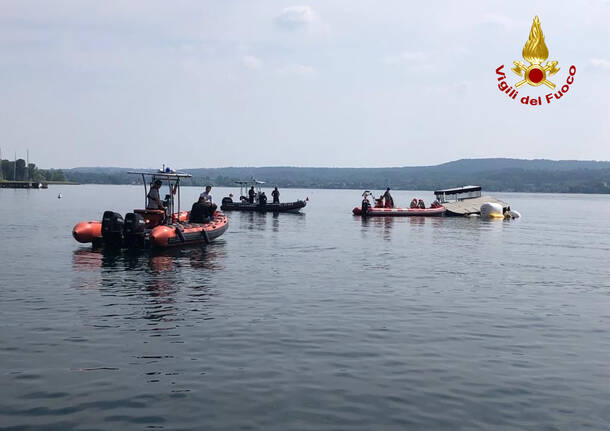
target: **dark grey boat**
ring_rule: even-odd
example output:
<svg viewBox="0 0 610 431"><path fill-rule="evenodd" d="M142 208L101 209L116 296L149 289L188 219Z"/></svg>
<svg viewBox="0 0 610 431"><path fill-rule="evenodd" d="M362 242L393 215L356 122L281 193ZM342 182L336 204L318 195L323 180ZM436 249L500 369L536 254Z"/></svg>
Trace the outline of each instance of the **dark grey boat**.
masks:
<svg viewBox="0 0 610 431"><path fill-rule="evenodd" d="M224 198L221 207L222 211L246 211L269 212L298 212L306 206L306 201L298 200L294 202L279 203L268 203L264 204L244 202L234 202L229 198Z"/></svg>
<svg viewBox="0 0 610 431"><path fill-rule="evenodd" d="M222 198L221 210L226 211L240 211L263 212L269 212L278 213L282 212L297 213L306 206L306 200L299 200L291 202L273 203L268 202L264 193L261 189L261 186L264 182L253 179L249 181L237 181L236 183L240 185L240 196L238 201L234 201L232 195ZM254 187L255 194L252 200L249 199L248 192L249 187Z"/></svg>

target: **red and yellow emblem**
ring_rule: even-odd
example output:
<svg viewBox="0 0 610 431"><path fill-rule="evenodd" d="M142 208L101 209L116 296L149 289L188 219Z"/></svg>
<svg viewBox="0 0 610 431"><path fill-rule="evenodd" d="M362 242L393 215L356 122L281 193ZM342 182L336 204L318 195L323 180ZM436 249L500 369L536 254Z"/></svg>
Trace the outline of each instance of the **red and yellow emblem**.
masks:
<svg viewBox="0 0 610 431"><path fill-rule="evenodd" d="M522 54L523 58L531 64L527 67L524 63L517 61L512 62L515 66L512 71L524 79L514 85L518 88L526 83L533 86L537 86L544 84L550 88L554 89L556 85L547 79L547 75L551 76L558 72L560 69L556 67L558 61L550 61L543 65L542 63L547 60L549 53L545 42L539 19L536 15L531 28L529 37L523 49Z"/></svg>

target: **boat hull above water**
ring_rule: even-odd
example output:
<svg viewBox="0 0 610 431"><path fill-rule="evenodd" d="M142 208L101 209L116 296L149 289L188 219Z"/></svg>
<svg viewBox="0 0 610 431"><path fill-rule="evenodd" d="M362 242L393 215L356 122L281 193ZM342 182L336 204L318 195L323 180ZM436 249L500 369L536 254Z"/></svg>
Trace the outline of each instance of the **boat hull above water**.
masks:
<svg viewBox="0 0 610 431"><path fill-rule="evenodd" d="M189 212L182 212L178 215L174 215L172 223L158 225L151 228L144 228L139 232L131 233L126 229L117 229L109 234L104 235L102 221L87 221L78 223L73 229L72 235L79 243L90 243L95 247L106 247L119 249L124 248L138 249L155 248L165 248L209 243L223 234L228 229L228 220L225 214L217 211L211 221L207 223L191 223L187 221Z"/></svg>
<svg viewBox="0 0 610 431"><path fill-rule="evenodd" d="M269 203L263 204L244 202L229 202L224 200L220 208L224 211L240 211L263 212L268 212L279 213L281 212L296 213L306 206L306 202L301 200L293 202L277 203Z"/></svg>
<svg viewBox="0 0 610 431"><path fill-rule="evenodd" d="M214 219L208 223L203 224L199 223L194 223L174 224L157 226L150 232L150 243L153 248L164 248L188 245L201 244L205 244L209 243L224 233L228 227L228 221L226 215L216 211Z"/></svg>
<svg viewBox="0 0 610 431"><path fill-rule="evenodd" d="M443 206L436 208L428 208L424 209L418 208L368 208L365 216L374 216L397 217L422 216L443 216L445 212L445 208ZM355 207L353 210L353 214L357 216L362 216L362 211L361 207Z"/></svg>

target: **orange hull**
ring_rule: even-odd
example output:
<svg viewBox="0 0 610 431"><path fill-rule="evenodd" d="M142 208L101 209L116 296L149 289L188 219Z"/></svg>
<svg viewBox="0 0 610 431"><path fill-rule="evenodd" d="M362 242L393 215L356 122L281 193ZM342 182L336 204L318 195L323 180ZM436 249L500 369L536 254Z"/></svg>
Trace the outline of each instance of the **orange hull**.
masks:
<svg viewBox="0 0 610 431"><path fill-rule="evenodd" d="M76 224L73 229L72 234L75 239L76 240L81 243L90 243L97 239L102 239L102 221L84 221ZM174 222L178 221L183 223L187 221L189 217L189 211L181 211L183 212L172 214L172 221ZM151 223L156 224L156 221L147 218L146 221L147 225Z"/></svg>
<svg viewBox="0 0 610 431"><path fill-rule="evenodd" d="M202 243L207 243L224 233L228 226L228 220L226 215L217 211L214 215L214 220L205 224L196 223L180 225L176 224L170 225L163 225L153 228L150 235L150 240L152 247L161 248Z"/></svg>
<svg viewBox="0 0 610 431"><path fill-rule="evenodd" d="M79 223L74 227L72 232L73 236L78 242L83 243L91 243L96 238L102 238L102 225L101 221L84 221Z"/></svg>

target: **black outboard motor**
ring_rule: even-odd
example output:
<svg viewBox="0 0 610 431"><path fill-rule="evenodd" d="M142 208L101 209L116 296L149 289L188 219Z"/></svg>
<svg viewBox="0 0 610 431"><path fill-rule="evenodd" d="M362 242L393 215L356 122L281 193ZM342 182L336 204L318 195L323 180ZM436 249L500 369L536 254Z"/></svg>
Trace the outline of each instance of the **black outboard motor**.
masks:
<svg viewBox="0 0 610 431"><path fill-rule="evenodd" d="M133 213L129 213L125 215L124 232L124 236L127 247L132 248L143 248L145 244L145 236L146 220L139 214Z"/></svg>
<svg viewBox="0 0 610 431"><path fill-rule="evenodd" d="M124 221L121 215L112 211L105 211L103 215L102 224L102 236L105 244L111 247L121 247L123 242Z"/></svg>
<svg viewBox="0 0 610 431"><path fill-rule="evenodd" d="M370 208L370 204L368 200L368 199L364 198L362 202L361 209L362 213L361 214L362 217L367 217L368 213L368 209Z"/></svg>

